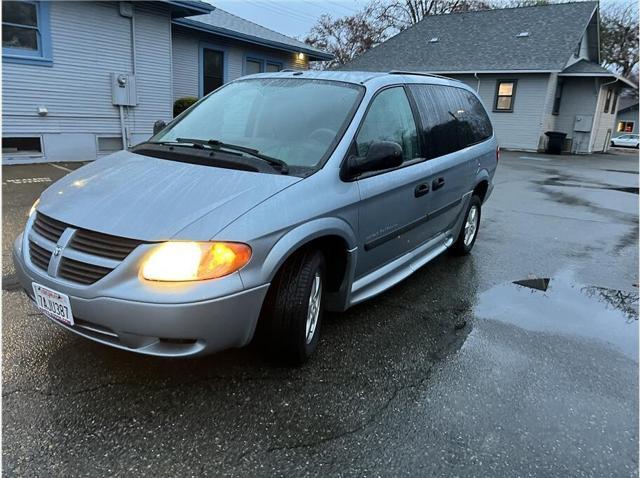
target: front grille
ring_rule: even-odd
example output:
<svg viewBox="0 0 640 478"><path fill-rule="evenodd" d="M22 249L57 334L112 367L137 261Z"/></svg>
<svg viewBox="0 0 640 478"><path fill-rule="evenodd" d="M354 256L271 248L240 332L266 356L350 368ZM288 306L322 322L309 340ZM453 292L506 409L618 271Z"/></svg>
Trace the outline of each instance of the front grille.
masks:
<svg viewBox="0 0 640 478"><path fill-rule="evenodd" d="M57 244L65 230L69 228L75 229L70 242L63 250L58 275L70 281L86 285L92 284L104 277L114 269L106 267L90 263L90 262L101 262L99 258L123 261L135 248L144 243L143 241L119 237L98 232L78 228L47 216L38 212L32 226L31 234L36 238L40 237ZM52 256L52 252L38 245L30 239L29 244L29 251L32 263L37 267L47 271ZM75 260L66 256L67 249L81 252L97 258L93 261L87 257L87 262Z"/></svg>
<svg viewBox="0 0 640 478"><path fill-rule="evenodd" d="M69 245L73 249L102 257L119 260L123 260L138 246L144 242L141 241L119 237L91 231L82 229L78 229Z"/></svg>
<svg viewBox="0 0 640 478"><path fill-rule="evenodd" d="M33 241L29 241L29 248L31 260L34 265L46 271L48 268L51 257L51 252L48 251L34 243Z"/></svg>
<svg viewBox="0 0 640 478"><path fill-rule="evenodd" d="M64 231L68 226L64 223L37 212L36 218L33 224L33 229L40 235L48 239L54 243L58 241Z"/></svg>
<svg viewBox="0 0 640 478"><path fill-rule="evenodd" d="M77 261L69 258L63 257L60 264L59 272L59 276L69 280L83 284L92 284L107 275L112 269L95 265Z"/></svg>

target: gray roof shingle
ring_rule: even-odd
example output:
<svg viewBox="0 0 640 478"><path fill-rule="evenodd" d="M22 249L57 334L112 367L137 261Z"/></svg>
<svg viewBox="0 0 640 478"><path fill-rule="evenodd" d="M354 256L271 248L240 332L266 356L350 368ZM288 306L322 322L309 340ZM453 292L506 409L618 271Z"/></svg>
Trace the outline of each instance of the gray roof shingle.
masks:
<svg viewBox="0 0 640 478"><path fill-rule="evenodd" d="M633 108L638 108L638 103L639 103L637 98L626 96L621 96L619 100L619 106L618 113L620 113Z"/></svg>
<svg viewBox="0 0 640 478"><path fill-rule="evenodd" d="M581 38L598 4L590 1L530 7L501 9L433 16L426 17L420 22L372 49L345 65L340 69L377 71L402 70L450 73L455 72L506 71L559 71L563 69ZM528 32L528 36L516 37L523 32ZM429 40L438 38L434 43Z"/></svg>
<svg viewBox="0 0 640 478"><path fill-rule="evenodd" d="M600 75L615 76L612 72L594 62L591 62L583 59L571 65L563 70L560 74L593 74Z"/></svg>
<svg viewBox="0 0 640 478"><path fill-rule="evenodd" d="M312 47L304 43L232 14L217 7L207 14L176 20L175 23L185 26L196 28L220 35L287 51L307 53L313 59L325 60L333 58L333 55Z"/></svg>

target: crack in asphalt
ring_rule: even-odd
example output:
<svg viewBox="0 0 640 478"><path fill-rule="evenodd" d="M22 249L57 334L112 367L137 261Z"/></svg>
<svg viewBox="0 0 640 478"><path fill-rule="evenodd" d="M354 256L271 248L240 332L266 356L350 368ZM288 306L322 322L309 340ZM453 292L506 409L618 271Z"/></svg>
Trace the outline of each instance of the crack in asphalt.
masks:
<svg viewBox="0 0 640 478"><path fill-rule="evenodd" d="M363 422L357 427L334 434L326 436L307 442L302 442L293 444L268 447L264 451L271 453L286 450L293 450L305 448L311 448L349 436L359 433L363 431L378 421L391 405L401 392L410 389L416 389L423 385L431 377L432 366L427 371L427 375L412 383L401 386L394 386L392 392L383 405L376 410ZM239 465L251 451L245 451L237 460Z"/></svg>

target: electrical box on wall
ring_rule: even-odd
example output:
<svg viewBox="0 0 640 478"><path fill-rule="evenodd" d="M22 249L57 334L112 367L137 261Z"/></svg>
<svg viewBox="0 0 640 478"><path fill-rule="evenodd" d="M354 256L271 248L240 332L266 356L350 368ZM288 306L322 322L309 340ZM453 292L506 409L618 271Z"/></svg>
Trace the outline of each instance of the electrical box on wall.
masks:
<svg viewBox="0 0 640 478"><path fill-rule="evenodd" d="M576 115L574 123L574 127L573 130L577 132L590 132L592 127L593 119L593 115Z"/></svg>
<svg viewBox="0 0 640 478"><path fill-rule="evenodd" d="M120 106L137 106L137 101L135 75L119 73L111 73L112 101L113 105Z"/></svg>

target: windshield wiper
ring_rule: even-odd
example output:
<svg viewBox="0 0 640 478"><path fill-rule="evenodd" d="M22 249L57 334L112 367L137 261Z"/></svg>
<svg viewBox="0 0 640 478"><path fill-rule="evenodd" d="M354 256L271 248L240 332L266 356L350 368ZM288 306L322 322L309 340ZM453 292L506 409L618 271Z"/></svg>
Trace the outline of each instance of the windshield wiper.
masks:
<svg viewBox="0 0 640 478"><path fill-rule="evenodd" d="M205 140L189 138L177 138L174 142L181 143L188 143L201 148L208 146L215 149L228 149L228 150L241 152L264 161L270 164L280 170L282 174L288 174L289 168L287 163L279 159L261 153L255 149L233 144L227 143L214 139Z"/></svg>

